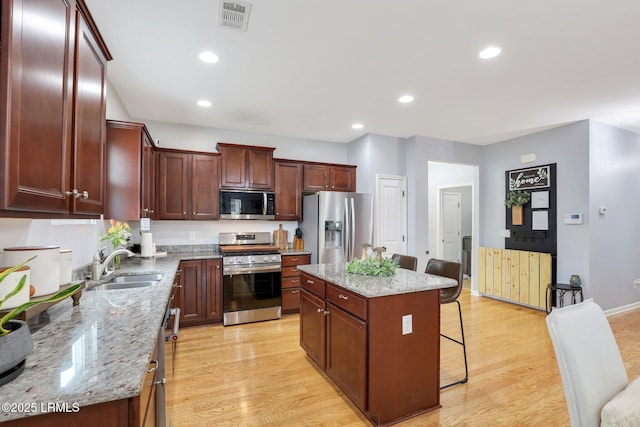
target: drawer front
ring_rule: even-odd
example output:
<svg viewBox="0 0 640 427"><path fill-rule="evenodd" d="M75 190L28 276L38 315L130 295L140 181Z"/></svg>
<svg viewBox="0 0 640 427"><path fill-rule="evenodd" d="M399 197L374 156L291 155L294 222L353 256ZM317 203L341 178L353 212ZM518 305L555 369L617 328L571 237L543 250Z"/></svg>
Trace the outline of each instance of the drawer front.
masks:
<svg viewBox="0 0 640 427"><path fill-rule="evenodd" d="M306 289L310 292L324 299L325 295L325 282L315 277L309 275L301 271L300 280L301 286Z"/></svg>
<svg viewBox="0 0 640 427"><path fill-rule="evenodd" d="M310 253L305 255L288 255L282 256L282 267L310 264Z"/></svg>
<svg viewBox="0 0 640 427"><path fill-rule="evenodd" d="M301 288L297 288L289 289L283 289L282 294L282 307L283 311L299 310L300 304L300 298Z"/></svg>
<svg viewBox="0 0 640 427"><path fill-rule="evenodd" d="M367 302L366 298L360 296L327 283L326 288L326 300L361 319L366 320L367 306Z"/></svg>
<svg viewBox="0 0 640 427"><path fill-rule="evenodd" d="M293 288L299 288L301 285L300 278L298 277L289 277L285 278L281 278L281 285L282 289Z"/></svg>
<svg viewBox="0 0 640 427"><path fill-rule="evenodd" d="M298 266L291 266L289 267L282 267L281 270L281 275L283 278L286 277L298 277L300 273L300 272L297 267Z"/></svg>

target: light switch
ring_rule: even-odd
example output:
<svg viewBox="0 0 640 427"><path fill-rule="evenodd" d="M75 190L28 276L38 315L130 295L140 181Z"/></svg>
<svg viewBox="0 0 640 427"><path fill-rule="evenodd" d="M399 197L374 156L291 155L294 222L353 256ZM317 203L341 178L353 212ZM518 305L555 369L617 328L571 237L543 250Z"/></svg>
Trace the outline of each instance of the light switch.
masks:
<svg viewBox="0 0 640 427"><path fill-rule="evenodd" d="M408 314L410 315L406 315L402 316L402 334L404 335L411 334L412 332L412 315Z"/></svg>

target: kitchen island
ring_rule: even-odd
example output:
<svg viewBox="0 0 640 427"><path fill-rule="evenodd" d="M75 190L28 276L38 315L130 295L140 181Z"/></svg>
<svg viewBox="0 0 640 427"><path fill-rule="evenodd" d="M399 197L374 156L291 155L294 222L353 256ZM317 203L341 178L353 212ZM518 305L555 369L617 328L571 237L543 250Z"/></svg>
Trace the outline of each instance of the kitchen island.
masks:
<svg viewBox="0 0 640 427"><path fill-rule="evenodd" d="M457 286L456 280L398 268L392 277L373 277L346 273L346 264L299 265L301 273L300 343L310 359L319 366L340 389L363 413L375 425L389 425L440 407L439 399L440 339L440 289Z"/></svg>
<svg viewBox="0 0 640 427"><path fill-rule="evenodd" d="M121 425L138 425L131 417L140 411L139 402L145 378L157 341L179 262L183 259L220 257L217 253L187 254L183 253L150 259L132 258L124 260L117 275L160 271L164 275L160 283L151 287L120 290L84 290L79 306L72 306L71 300L62 301L42 315L49 318L42 327L32 334L34 349L27 358L25 370L18 378L0 387L0 401L5 405L0 413L0 421L10 425Z"/></svg>

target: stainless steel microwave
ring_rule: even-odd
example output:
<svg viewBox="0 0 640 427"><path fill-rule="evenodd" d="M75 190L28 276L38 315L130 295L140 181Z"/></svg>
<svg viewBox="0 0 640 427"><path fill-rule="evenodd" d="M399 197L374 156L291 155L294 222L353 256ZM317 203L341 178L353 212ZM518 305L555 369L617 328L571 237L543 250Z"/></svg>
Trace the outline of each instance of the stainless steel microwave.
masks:
<svg viewBox="0 0 640 427"><path fill-rule="evenodd" d="M275 193L271 192L243 191L220 190L220 219L248 219L271 220L275 219Z"/></svg>

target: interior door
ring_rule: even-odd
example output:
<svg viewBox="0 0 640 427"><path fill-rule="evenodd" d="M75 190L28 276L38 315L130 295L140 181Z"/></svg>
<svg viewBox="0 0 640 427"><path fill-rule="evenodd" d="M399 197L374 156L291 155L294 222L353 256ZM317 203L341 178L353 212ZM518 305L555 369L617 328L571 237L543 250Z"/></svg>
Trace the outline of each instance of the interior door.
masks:
<svg viewBox="0 0 640 427"><path fill-rule="evenodd" d="M389 257L392 253L408 254L407 231L407 216L406 177L396 176L376 175L377 184L376 205L376 242L375 246L383 246L387 248L386 253Z"/></svg>
<svg viewBox="0 0 640 427"><path fill-rule="evenodd" d="M456 192L441 191L441 244L440 257L445 260L456 262L461 262L461 194Z"/></svg>

